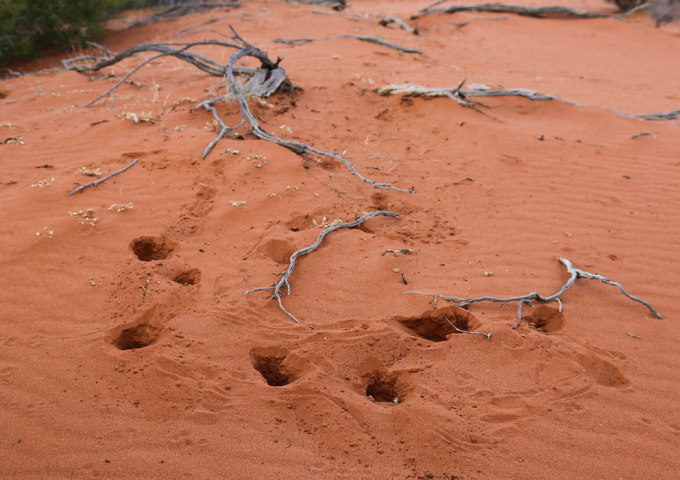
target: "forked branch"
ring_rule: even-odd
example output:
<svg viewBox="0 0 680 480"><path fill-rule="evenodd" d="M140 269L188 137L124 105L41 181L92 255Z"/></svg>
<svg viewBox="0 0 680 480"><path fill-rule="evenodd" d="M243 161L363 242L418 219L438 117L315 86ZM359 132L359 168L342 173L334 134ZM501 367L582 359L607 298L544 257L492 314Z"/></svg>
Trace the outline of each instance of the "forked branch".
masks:
<svg viewBox="0 0 680 480"><path fill-rule="evenodd" d="M312 245L294 252L290 257L289 266L283 274L279 282L269 287L258 288L244 292L244 296L256 291L273 290L275 294L269 299L277 299L280 307L286 314L299 324L299 320L286 310L282 304L281 295L280 291L285 285L290 296L290 287L289 278L295 266L297 258L315 251L319 246L326 235L335 230L343 228L350 228L358 226L367 220L376 216L386 216L396 218L401 217L397 213L386 211L374 211L352 222L346 223L342 223L329 226L322 231Z"/></svg>
<svg viewBox="0 0 680 480"><path fill-rule="evenodd" d="M656 311L652 305L645 301L628 293L620 284L598 274L594 274L575 268L571 261L565 258L558 257L557 259L566 266L570 277L563 287L556 293L550 296L544 297L536 292L533 292L527 295L505 298L499 298L487 296L476 298L468 299L437 294L435 293L411 292L406 293L429 295L433 295L435 299L440 298L447 300L460 307L464 307L471 304L485 301L498 303L519 302L518 311L518 322L511 328L515 329L520 325L522 317L521 315L523 303L532 306L533 300L544 303L555 301L559 303L559 311L562 312L562 308L561 297L574 283L578 278L595 279L603 283L615 286L627 297L646 306L659 320L664 318Z"/></svg>

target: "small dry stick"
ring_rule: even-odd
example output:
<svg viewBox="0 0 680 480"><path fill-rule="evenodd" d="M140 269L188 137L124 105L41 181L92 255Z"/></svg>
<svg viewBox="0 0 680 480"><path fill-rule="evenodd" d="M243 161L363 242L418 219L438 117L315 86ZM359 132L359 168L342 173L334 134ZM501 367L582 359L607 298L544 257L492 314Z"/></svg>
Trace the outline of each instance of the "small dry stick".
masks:
<svg viewBox="0 0 680 480"><path fill-rule="evenodd" d="M257 288L244 292L245 296L255 291L270 290L274 290L274 295L269 299L277 299L280 307L286 314L299 324L299 320L290 313L283 307L280 292L281 288L285 285L290 296L290 285L288 280L292 272L295 267L296 259L301 256L311 253L317 249L326 235L335 230L342 228L349 228L356 227L372 217L379 216L386 216L396 218L400 218L399 214L387 211L374 211L352 222L346 223L342 223L329 226L320 233L315 242L311 246L298 250L291 255L288 267L277 284L267 287Z"/></svg>
<svg viewBox="0 0 680 480"><path fill-rule="evenodd" d="M523 303L532 306L532 301L546 302L557 301L562 311L562 306L560 298L574 283L578 278L595 279L603 283L615 286L626 296L631 299L646 306L659 320L664 318L654 309L652 305L645 301L628 293L618 282L614 282L598 274L594 274L577 269L573 265L568 259L557 257L560 262L565 265L570 275L569 279L563 287L555 294L544 298L535 291L527 295L507 298L498 298L486 296L471 299L467 299L436 294L412 291L407 293L430 295L434 295L435 298L440 297L451 302L460 307L464 307L470 304L485 301L500 303L519 302L518 311L518 322L511 328L515 329L520 325L522 317L521 314Z"/></svg>
<svg viewBox="0 0 680 480"><path fill-rule="evenodd" d="M491 333L474 332L460 329L447 318L444 314L443 317L454 329L460 333L464 333L481 335L487 337L487 339L490 339L491 335Z"/></svg>
<svg viewBox="0 0 680 480"><path fill-rule="evenodd" d="M69 196L75 193L84 189L89 186L91 186L94 188L100 183L108 179L125 171L133 166L137 163L139 159L134 159L130 164L120 170L113 173L103 178L88 183L77 188L68 194Z"/></svg>
<svg viewBox="0 0 680 480"><path fill-rule="evenodd" d="M313 38L286 39L280 38L274 40L275 43L282 43L292 45L300 45L316 41L326 41L340 39L350 38L383 46L407 53L422 54L421 51L402 46L386 41L374 36L358 35L340 35L335 37Z"/></svg>

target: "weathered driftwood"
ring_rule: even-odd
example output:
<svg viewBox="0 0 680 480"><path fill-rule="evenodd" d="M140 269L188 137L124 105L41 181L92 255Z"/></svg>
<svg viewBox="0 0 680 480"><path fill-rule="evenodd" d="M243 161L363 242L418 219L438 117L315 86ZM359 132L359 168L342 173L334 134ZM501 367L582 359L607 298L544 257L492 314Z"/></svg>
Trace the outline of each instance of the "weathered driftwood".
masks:
<svg viewBox="0 0 680 480"><path fill-rule="evenodd" d="M545 303L555 301L559 304L559 311L562 312L562 308L561 297L574 283L578 278L595 279L603 283L615 286L627 297L645 306L659 319L664 319L654 308L651 304L641 299L630 294L623 288L621 284L598 274L594 274L575 268L571 261L565 258L557 257L560 262L565 265L570 275L569 279L561 289L555 294L545 297L535 292L525 295L506 298L499 298L487 296L469 299L443 295L435 293L428 293L411 291L406 293L429 295L433 295L435 300L439 298L449 301L460 307L464 307L471 304L481 302L494 302L498 303L519 302L518 311L518 317L519 321L511 328L516 329L520 324L522 319L521 315L523 303L531 306L534 300Z"/></svg>
<svg viewBox="0 0 680 480"><path fill-rule="evenodd" d="M290 287L289 278L295 267L297 258L315 251L321 243L324 237L336 229L356 227L367 220L376 216L386 216L396 218L400 218L400 214L387 211L375 211L363 216L352 222L336 224L327 227L320 233L315 242L311 246L298 250L291 255L288 268L283 272L280 280L271 286L258 288L246 291L244 296L256 291L273 290L274 293L270 299L276 299L281 309L285 313L296 322L299 323L299 320L285 309L282 304L280 291L285 285L290 296Z"/></svg>
<svg viewBox="0 0 680 480"><path fill-rule="evenodd" d="M383 46L407 53L422 54L421 51L407 47L405 47L389 42L373 36L359 35L339 35L339 36L319 38L308 38L288 39L278 38L273 41L276 43L282 43L292 45L294 46L301 45L315 41L325 41L349 38L371 43Z"/></svg>
<svg viewBox="0 0 680 480"><path fill-rule="evenodd" d="M94 188L100 183L108 179L125 171L133 166L137 163L139 159L134 159L130 164L123 168L107 176L80 186L74 190L69 193L69 196L79 191L81 191L87 187L90 186Z"/></svg>
<svg viewBox="0 0 680 480"><path fill-rule="evenodd" d="M411 18L414 19L424 15L435 14L451 14L459 12L468 12L472 11L477 12L512 13L522 16L537 18L545 18L549 16L555 16L584 19L603 18L624 18L640 10L647 8L648 4L642 4L633 9L621 14L607 14L595 12L586 12L568 7L561 6L541 7L530 7L515 5L495 3L491 3L472 5L456 5L444 8L432 8L433 6L444 2L438 2L423 10Z"/></svg>
<svg viewBox="0 0 680 480"><path fill-rule="evenodd" d="M377 89L377 93L381 95L394 95L403 94L409 96L436 97L445 97L453 100L466 107L472 107L475 105L468 98L473 97L520 96L535 101L556 100L576 106L580 105L555 96L544 94L537 91L526 89L479 90L465 90L461 88L465 81L464 81L456 88L433 88L423 87L412 84L393 84Z"/></svg>

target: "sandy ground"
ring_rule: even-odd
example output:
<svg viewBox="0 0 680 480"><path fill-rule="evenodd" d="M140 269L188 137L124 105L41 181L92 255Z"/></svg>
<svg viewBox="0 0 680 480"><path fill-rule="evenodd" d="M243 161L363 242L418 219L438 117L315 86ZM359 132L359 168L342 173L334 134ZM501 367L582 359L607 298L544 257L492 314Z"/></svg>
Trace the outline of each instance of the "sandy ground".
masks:
<svg viewBox="0 0 680 480"><path fill-rule="evenodd" d="M141 42L177 41L177 32L212 17L230 16L205 26L228 35L228 25L281 62L297 90L249 104L267 131L329 151L344 152L364 176L418 193L378 190L364 183L333 159L303 158L279 146L252 137L222 140L204 161L199 156L215 134L206 127L211 114L189 109L212 91L225 92L220 80L174 58L161 58L141 70L108 101L79 109L152 54L142 54L103 70L114 78L92 80L75 72L50 73L0 82L0 134L24 142L0 144L0 478L62 478L237 479L388 479L427 478L604 479L677 478L680 466L678 285L680 281L680 121L652 122L617 117L607 107L631 115L680 109L680 33L676 26L657 28L643 12L624 20L535 19L511 15L464 13L407 19L429 2L352 0L348 13L398 15L420 29L420 36L378 24L375 16L360 20L312 13L320 7L260 1L113 34L104 43L115 52ZM522 324L514 331L518 303L470 305L469 312L408 290L464 297L553 294L569 277L556 257L567 257L578 268L606 276L653 305L666 319L660 320L612 286L581 278L563 297L563 313L555 302L524 308ZM510 97L481 99L478 112L448 99L381 97L374 90L394 82L453 88L466 78L469 83L538 90L583 105ZM282 304L301 321L294 323L264 291L243 296L245 290L270 285L287 266L290 254L313 243L325 223L353 220L378 208L400 213L402 218L375 217L358 228L332 231L318 250L298 261ZM271 42L276 38L322 37L341 34L373 35L425 53L409 54L351 39L317 42L295 47ZM122 174L70 197L68 192L94 178L75 174L82 167L108 175L137 158L140 162ZM240 122L238 105L221 103L217 110L228 125ZM589 11L614 12L612 5L592 0L566 3ZM463 328L492 334L490 338L454 332L443 320L444 313ZM225 63L234 51L205 47L195 50ZM221 37L212 31L183 36L182 42ZM124 112L150 115L156 122L135 124ZM410 248L410 256L382 252Z"/></svg>

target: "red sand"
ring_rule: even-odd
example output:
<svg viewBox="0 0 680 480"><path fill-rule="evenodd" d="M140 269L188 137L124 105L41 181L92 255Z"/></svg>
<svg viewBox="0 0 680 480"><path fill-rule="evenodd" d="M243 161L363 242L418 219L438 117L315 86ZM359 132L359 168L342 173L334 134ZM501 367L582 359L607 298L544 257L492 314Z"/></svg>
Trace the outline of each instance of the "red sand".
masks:
<svg viewBox="0 0 680 480"><path fill-rule="evenodd" d="M680 109L680 38L677 27L658 27L643 13L624 20L537 19L470 13L420 18L420 36L365 20L311 14L314 6L255 1L209 27L228 34L228 23L284 65L298 92L270 97L274 109L249 102L265 129L331 151L344 152L366 176L404 188L416 187L418 194L376 190L330 159L308 163L280 146L253 138L223 140L204 161L199 156L215 134L205 129L208 112L190 113L191 101L169 108L183 97L199 100L220 81L174 59L164 57L131 78L145 86L122 85L115 101L78 109L114 83L67 71L2 81L0 117L2 139L20 136L25 145L0 144L1 281L0 286L0 478L282 479L531 478L671 479L680 472L679 341L677 287L680 282L680 122L646 122L622 118L600 107L636 114ZM569 277L556 256L565 256L579 268L605 275L655 306L666 320L655 319L646 308L596 280L580 280L564 295L562 316L554 303L526 310L527 320L515 331L516 304L476 304L460 316L491 339L432 328L430 297L403 293L412 290L466 297L555 293ZM470 83L539 90L586 106L512 98L483 99L485 116L446 99L379 97L373 89L393 82L452 88L465 79ZM291 278L292 293L282 302L302 323L295 325L263 291L244 296L244 290L272 284L294 250L310 245L321 231L312 221L350 220L378 208L403 213L403 219L374 218L358 229L333 231L315 253L301 259ZM227 12L215 11L111 35L105 44L116 52L142 41L176 41L175 32ZM273 38L320 37L347 33L372 35L425 52L416 56L349 39L292 46L272 43ZM352 1L351 13L396 14L406 19L429 2ZM140 158L129 171L70 197L67 192L91 178L74 174L81 166L110 173ZM126 111L161 115L154 125L116 117ZM237 105L219 105L219 113L231 126L240 120ZM614 11L611 5L589 0L567 4L593 11ZM150 54L108 68L119 78ZM168 257L144 262L135 255L130 243L141 238L138 251ZM212 47L197 50L226 63L229 53ZM96 226L68 213L91 209ZM387 249L413 249L411 256L380 255ZM218 38L208 32L182 39ZM112 205L133 204L120 213ZM256 367L272 377L271 387Z"/></svg>

